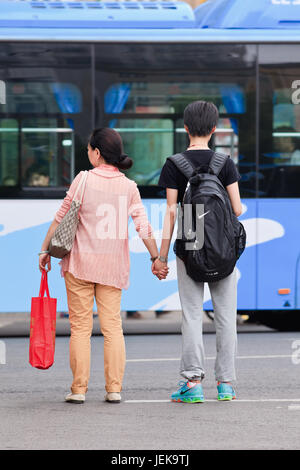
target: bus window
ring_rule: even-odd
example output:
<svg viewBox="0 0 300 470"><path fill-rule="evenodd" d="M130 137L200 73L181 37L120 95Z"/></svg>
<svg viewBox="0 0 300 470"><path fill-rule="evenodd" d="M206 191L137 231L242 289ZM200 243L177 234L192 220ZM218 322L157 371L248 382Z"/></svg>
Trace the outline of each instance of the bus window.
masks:
<svg viewBox="0 0 300 470"><path fill-rule="evenodd" d="M214 102L219 109L220 113L225 113L242 114L246 112L245 95L242 87L234 82L227 83L210 81L209 83L193 82L178 82L166 80L165 82L124 82L111 85L105 94L105 112L115 114L119 113L156 114L178 114L183 111L186 105L191 101L203 99Z"/></svg>
<svg viewBox="0 0 300 470"><path fill-rule="evenodd" d="M294 85L300 77L300 69L299 64L300 60L299 47L292 45L284 45L280 46L262 45L260 50L260 139L259 186L259 193L261 197L300 197L300 105L295 97L296 90Z"/></svg>
<svg viewBox="0 0 300 470"><path fill-rule="evenodd" d="M296 131L293 127L285 126L276 126L273 135L274 164L278 166L300 166L300 132L296 132Z"/></svg>
<svg viewBox="0 0 300 470"><path fill-rule="evenodd" d="M168 156L186 149L188 141L183 125L183 111L190 102L198 100L212 101L217 107L220 115L217 131L211 140L211 148L230 155L237 165L241 175L240 188L242 197L256 197L255 125L256 119L256 82L255 78L256 50L255 46L240 45L200 44L179 44L173 47L171 55L167 45L158 44L104 45L95 47L96 126L106 125L119 130L124 141L124 151L133 158L134 164L129 173L131 178L136 180L140 186L142 196L151 197L160 197L156 186L161 169Z"/></svg>
<svg viewBox="0 0 300 470"><path fill-rule="evenodd" d="M163 166L166 156L171 155L173 151L173 122L168 119L161 119L146 119L126 120L124 119L116 120L114 128L121 134L126 153L131 156L143 155L143 158L136 158L134 161L134 166L126 173L129 177L134 179L138 185L153 185L157 184L159 178L161 167Z"/></svg>
<svg viewBox="0 0 300 470"><path fill-rule="evenodd" d="M36 43L19 43L1 44L0 78L5 85L5 100L0 101L0 188L2 196L18 193L18 197L38 197L42 194L49 194L52 198L57 193L53 190L62 191L68 187L76 174L84 168L88 169L89 165L86 153L86 143L94 123L91 80L92 73L91 62L91 46L82 44ZM35 187L49 188L50 191L35 191ZM8 186L15 186L15 190L6 188Z"/></svg>
<svg viewBox="0 0 300 470"><path fill-rule="evenodd" d="M166 157L172 155L176 149L185 149L188 145L188 138L183 123L183 119L165 119L161 118L153 119L148 119L144 117L139 119L126 119L126 114L120 119L114 119L108 124L120 133L127 153L131 156L135 156L134 165L127 173L129 177L134 179L138 184L144 186L157 184L159 177L161 168L165 161ZM236 120L220 118L217 128L210 143L210 147L217 152L222 152L230 156L237 166L239 161L238 135L235 122ZM144 158L136 158L141 154Z"/></svg>
<svg viewBox="0 0 300 470"><path fill-rule="evenodd" d="M0 119L0 153L1 157L0 164L0 185L5 187L10 186L17 186L18 182L19 174L18 147L18 124L16 120L12 119Z"/></svg>
<svg viewBox="0 0 300 470"><path fill-rule="evenodd" d="M239 163L239 148L238 146L239 142L239 138L236 119L223 118L219 120L218 126L215 133L213 137L214 143L214 151L224 153L230 155L236 165L240 164Z"/></svg>
<svg viewBox="0 0 300 470"><path fill-rule="evenodd" d="M82 97L79 88L71 83L59 83L51 80L51 82L22 80L6 81L6 103L1 107L1 111L6 113L29 114L36 114L49 113L47 114L61 113L76 114L82 112Z"/></svg>
<svg viewBox="0 0 300 470"><path fill-rule="evenodd" d="M58 187L70 185L72 178L74 155L74 142L73 129L70 125L71 121L65 122L63 120L60 126L58 120L50 118L31 118L22 120L21 134L22 182L22 187Z"/></svg>

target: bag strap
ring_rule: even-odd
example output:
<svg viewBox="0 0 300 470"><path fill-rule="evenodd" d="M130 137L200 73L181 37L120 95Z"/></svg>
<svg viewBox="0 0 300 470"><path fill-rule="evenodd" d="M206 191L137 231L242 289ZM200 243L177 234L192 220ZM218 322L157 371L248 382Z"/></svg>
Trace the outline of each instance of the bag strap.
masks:
<svg viewBox="0 0 300 470"><path fill-rule="evenodd" d="M193 166L186 158L182 153L179 153L167 158L175 164L179 171L181 171L187 179L190 179L195 169ZM209 164L209 168L210 168L214 175L218 176L220 172L224 166L228 158L230 158L229 155L224 154L216 152L214 152Z"/></svg>
<svg viewBox="0 0 300 470"><path fill-rule="evenodd" d="M218 176L225 164L228 158L230 158L229 155L224 154L220 153L214 152L209 164L209 168L213 171L214 175Z"/></svg>
<svg viewBox="0 0 300 470"><path fill-rule="evenodd" d="M46 290L47 297L50 298L49 290L48 285L47 276L47 272L48 271L44 270L42 272L40 288L39 295L39 297L44 297L45 291Z"/></svg>
<svg viewBox="0 0 300 470"><path fill-rule="evenodd" d="M80 203L82 203L84 193L87 179L88 177L88 171L85 171L85 175L84 180L82 187L82 190L80 199Z"/></svg>
<svg viewBox="0 0 300 470"><path fill-rule="evenodd" d="M179 171L181 171L188 180L190 179L194 171L194 167L193 166L186 158L182 153L179 153L167 158L170 160L175 164Z"/></svg>
<svg viewBox="0 0 300 470"><path fill-rule="evenodd" d="M81 191L80 202L81 204L82 202L83 196L85 187L88 174L88 171L84 171L84 172L79 183L77 187L74 195L73 200L76 200L76 197L78 193L80 188L82 187Z"/></svg>

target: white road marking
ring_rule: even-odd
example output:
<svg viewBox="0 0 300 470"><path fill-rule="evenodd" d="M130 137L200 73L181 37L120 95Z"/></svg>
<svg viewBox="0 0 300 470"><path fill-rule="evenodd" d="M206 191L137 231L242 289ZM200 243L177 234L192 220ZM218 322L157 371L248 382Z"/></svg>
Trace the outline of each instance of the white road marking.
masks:
<svg viewBox="0 0 300 470"><path fill-rule="evenodd" d="M300 405L289 405L288 408L289 411L300 411Z"/></svg>
<svg viewBox="0 0 300 470"><path fill-rule="evenodd" d="M288 355L261 355L237 356L236 359L272 359L287 358L291 358L294 356L290 354L286 354ZM154 362L173 361L178 361L181 359L179 358L143 358L139 359L127 359L126 362ZM208 360L215 360L215 356L210 356L205 358Z"/></svg>
<svg viewBox="0 0 300 470"><path fill-rule="evenodd" d="M232 402L239 403L255 403L280 402L299 402L300 404L300 398L280 399L239 399L237 398L236 400L232 400ZM124 403L132 403L130 404L137 403L173 403L170 398L167 400L125 400ZM295 409L300 410L300 405L289 405L289 409ZM205 402L218 402L217 398L215 399L205 399Z"/></svg>
<svg viewBox="0 0 300 470"><path fill-rule="evenodd" d="M286 355L262 355L244 356L238 356L235 358L240 359L265 359L290 358L294 356L292 354L288 354Z"/></svg>
<svg viewBox="0 0 300 470"><path fill-rule="evenodd" d="M171 404L171 400L125 400L124 403L168 403L170 402Z"/></svg>
<svg viewBox="0 0 300 470"><path fill-rule="evenodd" d="M271 399L238 399L235 401L240 402L300 402L300 398L291 398L275 399L269 398Z"/></svg>
<svg viewBox="0 0 300 470"><path fill-rule="evenodd" d="M126 362L154 362L171 361L178 361L181 359L177 358L151 358L147 359L127 359Z"/></svg>

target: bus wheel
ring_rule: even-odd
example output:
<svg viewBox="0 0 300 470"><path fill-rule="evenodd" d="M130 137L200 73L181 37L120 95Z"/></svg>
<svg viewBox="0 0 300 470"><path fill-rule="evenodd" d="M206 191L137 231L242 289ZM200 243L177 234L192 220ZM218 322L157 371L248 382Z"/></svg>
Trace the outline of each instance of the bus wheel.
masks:
<svg viewBox="0 0 300 470"><path fill-rule="evenodd" d="M259 310L255 312L255 319L264 325L279 331L300 331L300 310L288 310L284 311L280 310L260 311Z"/></svg>

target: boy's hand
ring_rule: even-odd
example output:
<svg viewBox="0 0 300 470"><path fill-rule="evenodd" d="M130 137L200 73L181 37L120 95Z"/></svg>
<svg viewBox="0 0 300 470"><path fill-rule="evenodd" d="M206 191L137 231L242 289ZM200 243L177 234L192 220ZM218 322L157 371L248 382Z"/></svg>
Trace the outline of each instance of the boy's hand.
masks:
<svg viewBox="0 0 300 470"><path fill-rule="evenodd" d="M157 276L159 280L165 279L166 278L169 271L169 269L166 262L162 262L158 259L156 259L153 263L151 269L152 269L152 273Z"/></svg>

